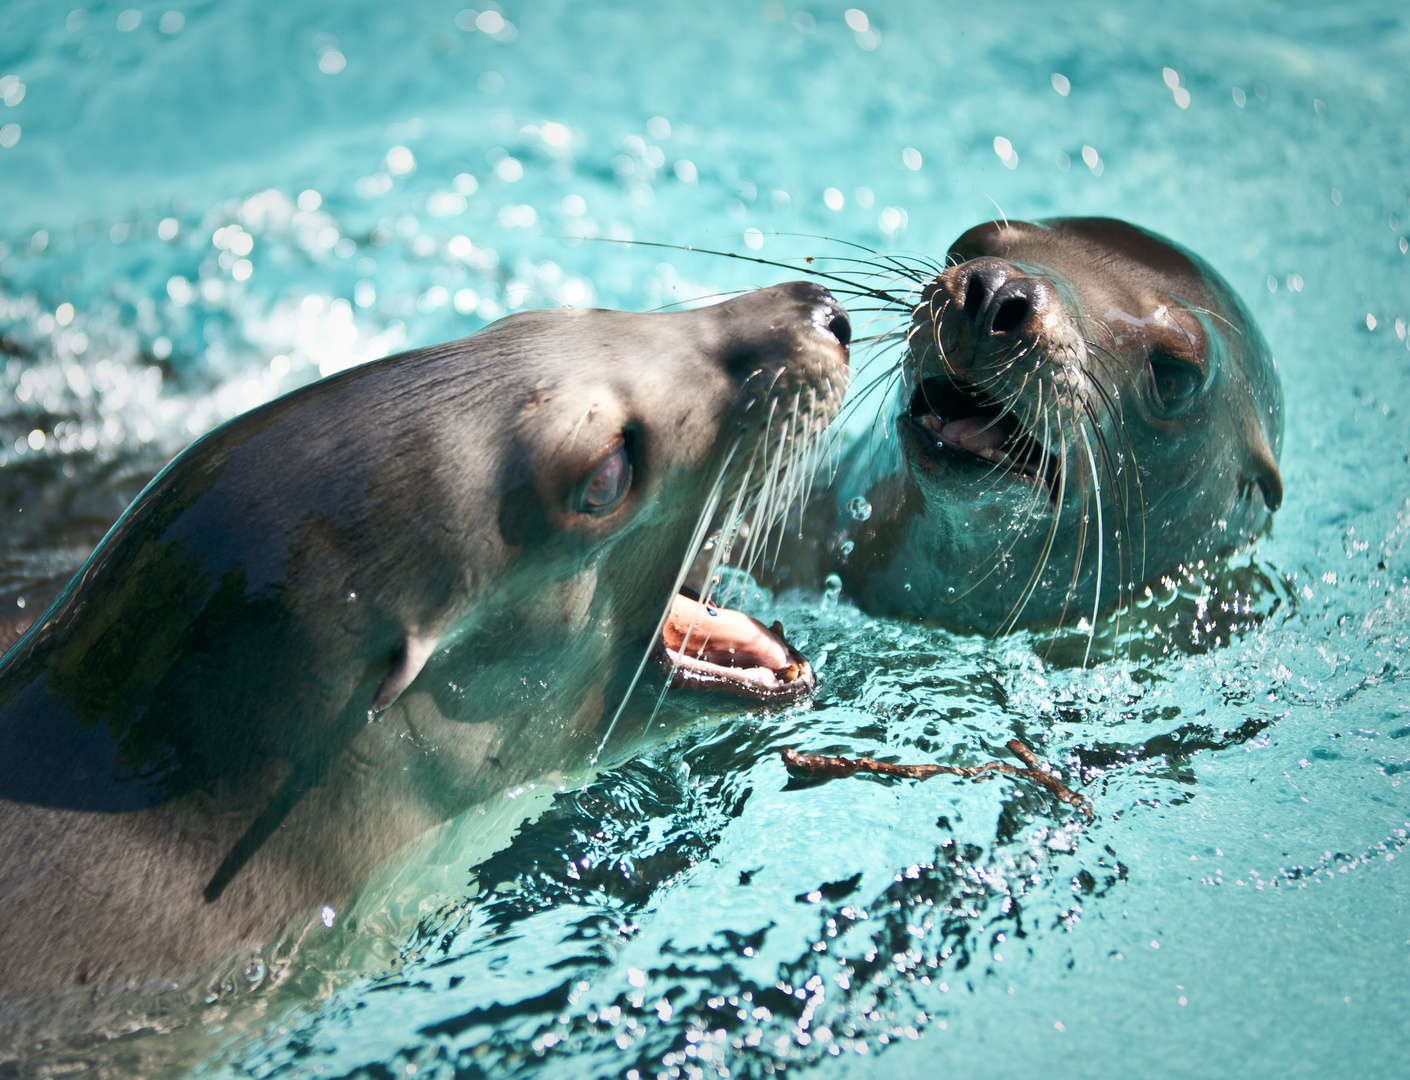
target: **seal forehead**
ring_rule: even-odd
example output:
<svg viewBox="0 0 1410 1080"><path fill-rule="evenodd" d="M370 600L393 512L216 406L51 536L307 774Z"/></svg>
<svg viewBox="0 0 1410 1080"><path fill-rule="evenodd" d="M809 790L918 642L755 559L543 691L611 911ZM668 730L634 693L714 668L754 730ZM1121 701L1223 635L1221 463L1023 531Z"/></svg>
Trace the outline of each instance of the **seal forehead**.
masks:
<svg viewBox="0 0 1410 1080"><path fill-rule="evenodd" d="M1044 223L1051 231L1146 269L1164 280L1181 283L1178 292L1205 292L1203 271L1188 254L1166 240L1126 222L1103 218L1050 219Z"/></svg>
<svg viewBox="0 0 1410 1080"><path fill-rule="evenodd" d="M1090 314L1101 315L1113 304L1128 314L1143 318L1172 299L1198 307L1226 308L1225 298L1210 289L1211 273L1189 254L1163 238L1120 220L1103 218L1059 218L1036 222L993 222L970 229L957 240L951 251L952 262L990 255L1037 269L1057 272L1074 285L1079 293L1091 294L1100 289L1101 296L1096 301L1083 297Z"/></svg>

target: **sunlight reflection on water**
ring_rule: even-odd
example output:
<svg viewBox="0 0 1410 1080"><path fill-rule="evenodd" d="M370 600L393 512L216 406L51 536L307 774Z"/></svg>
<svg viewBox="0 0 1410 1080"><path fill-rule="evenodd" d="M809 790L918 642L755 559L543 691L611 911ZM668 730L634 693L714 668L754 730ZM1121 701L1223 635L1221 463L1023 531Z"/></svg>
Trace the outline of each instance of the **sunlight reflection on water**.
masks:
<svg viewBox="0 0 1410 1080"><path fill-rule="evenodd" d="M1031 1067L1153 1076L1247 1072L1390 1074L1392 1047L1366 1032L1396 1030L1407 1003L1399 899L1407 827L1404 690L1410 531L1406 148L1397 105L1408 97L1404 13L1372 3L1339 11L1028 5L1002 20L980 9L800 9L770 0L688 12L557 4L482 9L220 5L177 10L20 8L0 15L0 348L0 492L9 524L0 564L5 599L76 564L106 510L82 502L95 487L117 508L182 444L250 406L346 365L469 333L510 310L560 304L656 308L807 273L806 256L871 257L843 243L941 258L951 238L981 219L1073 213L1122 215L1196 249L1233 281L1260 320L1288 385L1287 503L1255 554L1169 583L1126 645L1089 670L1024 634L995 642L860 615L831 596L754 601L817 659L825 680L813 707L731 718L559 800L513 846L471 872L459 906L429 913L395 974L351 981L234 1042L206 1068L236 1075L758 1075L806 1065L842 1074L877 1055L907 1077L982 1053L996 1074ZM1045 795L1010 781L789 783L775 751L783 747L967 763L992 758L1016 732L1086 786L1100 815L1086 828ZM1200 597L1247 617L1205 652ZM787 270L612 240L693 245L794 262ZM895 318L858 309L856 325L887 333ZM858 409L848 430L868 434L874 414Z"/></svg>

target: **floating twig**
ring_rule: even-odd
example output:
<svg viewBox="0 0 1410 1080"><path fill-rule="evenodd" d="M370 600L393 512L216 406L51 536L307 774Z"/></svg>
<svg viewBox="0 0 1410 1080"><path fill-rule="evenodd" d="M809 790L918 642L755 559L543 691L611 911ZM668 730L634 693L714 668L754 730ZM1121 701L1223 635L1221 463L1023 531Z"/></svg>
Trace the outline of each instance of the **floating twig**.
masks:
<svg viewBox="0 0 1410 1080"><path fill-rule="evenodd" d="M1045 770L1033 750L1016 737L1006 743L1008 750L1025 763L1026 768L1019 768L1002 762L992 761L980 766L904 765L878 761L870 757L848 758L803 753L790 749L782 750L783 761L790 772L802 776L845 777L861 772L921 780L940 774L958 775L979 782L1000 774L1024 778L1040 784L1059 800L1080 810L1092 821L1094 815L1090 802L1081 794L1072 790L1055 775Z"/></svg>

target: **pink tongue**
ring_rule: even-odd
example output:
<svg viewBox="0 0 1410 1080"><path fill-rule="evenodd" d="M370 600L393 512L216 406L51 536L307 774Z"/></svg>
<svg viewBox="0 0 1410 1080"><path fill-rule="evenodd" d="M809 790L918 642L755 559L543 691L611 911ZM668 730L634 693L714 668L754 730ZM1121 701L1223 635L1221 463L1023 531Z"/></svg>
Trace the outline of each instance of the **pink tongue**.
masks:
<svg viewBox="0 0 1410 1080"><path fill-rule="evenodd" d="M939 432L939 437L942 442L957 445L982 456L989 456L989 452L999 449L1005 441L1005 435L1001 426L983 418L973 417L948 422Z"/></svg>
<svg viewBox="0 0 1410 1080"><path fill-rule="evenodd" d="M714 664L729 667L765 667L777 671L787 668L791 661L787 647L775 633L750 617L732 609L708 607L683 595L676 595L662 635L665 647Z"/></svg>

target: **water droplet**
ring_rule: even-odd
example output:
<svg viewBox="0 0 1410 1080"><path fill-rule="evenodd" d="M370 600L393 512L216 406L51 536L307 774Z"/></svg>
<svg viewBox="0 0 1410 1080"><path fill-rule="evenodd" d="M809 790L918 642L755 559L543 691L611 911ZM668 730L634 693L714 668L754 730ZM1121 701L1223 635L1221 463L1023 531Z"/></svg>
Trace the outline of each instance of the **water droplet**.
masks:
<svg viewBox="0 0 1410 1080"><path fill-rule="evenodd" d="M252 985L259 983L264 977L266 973L266 967L264 962L259 956L250 960L244 965L243 974L246 980Z"/></svg>
<svg viewBox="0 0 1410 1080"><path fill-rule="evenodd" d="M872 507L865 497L857 496L850 500L847 504L848 511L853 519L857 521L865 521L869 519L872 513Z"/></svg>

